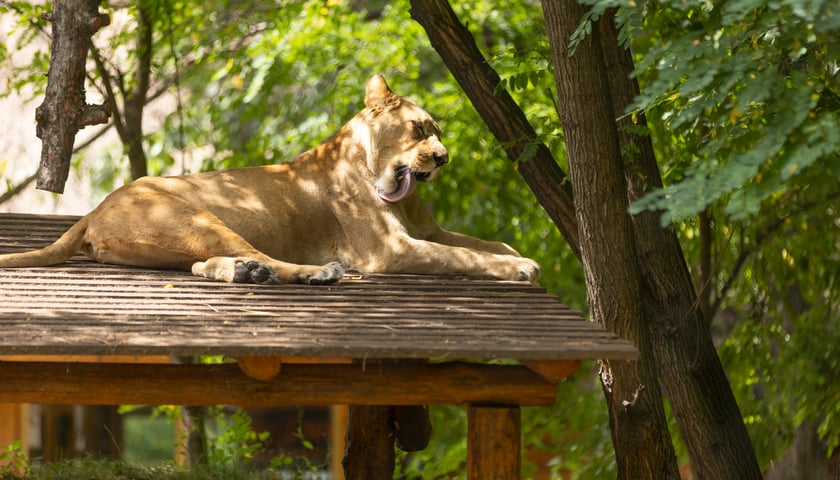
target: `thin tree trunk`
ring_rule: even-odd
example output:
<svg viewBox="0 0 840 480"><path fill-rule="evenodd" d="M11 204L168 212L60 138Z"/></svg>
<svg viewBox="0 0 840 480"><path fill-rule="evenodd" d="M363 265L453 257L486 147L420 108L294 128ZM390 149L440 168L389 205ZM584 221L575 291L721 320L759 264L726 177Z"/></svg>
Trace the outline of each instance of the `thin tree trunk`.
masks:
<svg viewBox="0 0 840 480"><path fill-rule="evenodd" d="M577 227L571 186L564 172L560 169L548 148L540 142L522 110L505 90L496 91L501 78L484 59L469 30L459 21L447 0L411 0L411 17L423 26L433 46L465 92L477 111L504 149L509 159L517 165L517 169L576 254L580 257Z"/></svg>
<svg viewBox="0 0 840 480"><path fill-rule="evenodd" d="M755 453L727 378L712 341L707 322L703 317L688 268L676 235L667 228L661 228L657 212L643 212L632 217L638 261L644 283L643 290L652 343L662 387L670 402L691 457L696 476L700 479L760 479L761 474ZM639 92L638 85L631 75L634 69L630 51L619 46L613 12L607 12L599 22L601 44L610 81L609 96L613 100L614 110L620 115ZM632 120L627 117L618 123L622 145L634 143L638 149L634 161L624 161L628 199L632 202L652 189L661 187L662 183L650 137L634 135L625 128ZM638 115L638 121L644 126L644 115Z"/></svg>
<svg viewBox="0 0 840 480"><path fill-rule="evenodd" d="M151 62L153 47L153 4L141 1L137 3L138 12L137 19L138 23L137 40L137 61L134 74L134 89L126 96L124 106L125 134L123 141L128 148L128 154L132 179L136 179L147 175L147 160L142 142L143 138L143 129L142 124L143 114L150 82Z"/></svg>
<svg viewBox="0 0 840 480"><path fill-rule="evenodd" d="M136 67L133 74L133 82L130 87L126 88L122 79L115 80L111 75L105 62L95 49L90 50L105 91L106 100L114 117L114 126L127 152L132 180L147 175L147 158L142 144L143 136L142 120L150 86L151 64L153 48L153 5L145 2L138 3L136 47L137 55ZM123 109L118 108L117 91L123 98Z"/></svg>
<svg viewBox="0 0 840 480"><path fill-rule="evenodd" d="M635 342L640 351L640 358L634 362L602 365L601 378L609 410L619 475L622 479L679 479L679 471L665 416L660 389L647 332L631 219L628 213L627 189L613 109L609 96L609 85L598 40L598 28L593 28L590 41L579 45L575 55L567 55L568 40L586 9L572 0L559 1L543 0L543 7L552 53L564 134L577 215L589 307L593 318L610 330Z"/></svg>

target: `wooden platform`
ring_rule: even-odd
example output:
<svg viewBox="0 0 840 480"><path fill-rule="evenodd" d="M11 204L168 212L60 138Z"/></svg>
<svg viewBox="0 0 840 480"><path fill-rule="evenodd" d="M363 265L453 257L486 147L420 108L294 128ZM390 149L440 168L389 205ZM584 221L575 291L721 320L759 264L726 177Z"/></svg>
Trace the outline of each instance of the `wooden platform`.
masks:
<svg viewBox="0 0 840 480"><path fill-rule="evenodd" d="M52 268L0 269L0 354L17 361L0 363L0 402L108 404L153 404L324 405L335 404L400 405L433 404L520 406L553 404L558 380L573 372L579 360L600 358L614 360L635 358L636 348L588 321L539 287L527 283L456 277L348 275L336 286L275 286L237 285L196 278L184 272L158 271L97 264L76 256L72 261ZM37 248L53 241L77 219L73 217L0 214L0 254ZM240 359L240 365L170 365L85 362L67 363L65 355L122 355L221 356ZM354 362L341 364L296 364L282 359L310 357L329 363L341 358Z"/></svg>

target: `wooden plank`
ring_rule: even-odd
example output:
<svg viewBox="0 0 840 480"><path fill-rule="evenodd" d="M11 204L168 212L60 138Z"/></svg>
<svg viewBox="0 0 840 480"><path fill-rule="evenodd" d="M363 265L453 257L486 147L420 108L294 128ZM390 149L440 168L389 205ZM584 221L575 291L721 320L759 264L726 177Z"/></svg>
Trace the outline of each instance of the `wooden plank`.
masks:
<svg viewBox="0 0 840 480"><path fill-rule="evenodd" d="M519 407L493 406L470 406L467 411L468 425L467 480L483 480L487 479L502 480L518 480L520 476L521 462L520 458L521 446L521 416Z"/></svg>
<svg viewBox="0 0 840 480"><path fill-rule="evenodd" d="M236 364L198 365L153 365L131 364L1 362L0 367L0 402L106 405L137 404L211 405L226 404L250 407L351 404L362 405L449 405L488 404L553 405L557 385L549 382L526 367L517 365L494 365L453 362L434 364L376 364L330 365L287 364L280 375L269 381L257 381L242 373Z"/></svg>

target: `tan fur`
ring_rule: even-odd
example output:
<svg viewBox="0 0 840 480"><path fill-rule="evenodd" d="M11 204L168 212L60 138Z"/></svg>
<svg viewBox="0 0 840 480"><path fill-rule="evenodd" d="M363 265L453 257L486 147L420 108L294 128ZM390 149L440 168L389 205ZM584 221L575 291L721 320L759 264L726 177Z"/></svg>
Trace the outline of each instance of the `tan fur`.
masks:
<svg viewBox="0 0 840 480"><path fill-rule="evenodd" d="M459 274L534 281L540 268L503 243L486 241L441 229L415 192L390 203L380 194L397 192L406 167L421 180L432 180L449 157L440 140L440 129L428 113L407 99L393 93L380 75L367 82L364 109L327 140L290 163L174 177L145 177L119 188L52 245L36 251L0 256L0 267L46 266L61 263L80 250L97 262L189 270L198 275L227 281L266 283L332 283L340 279L347 265L367 273Z"/></svg>

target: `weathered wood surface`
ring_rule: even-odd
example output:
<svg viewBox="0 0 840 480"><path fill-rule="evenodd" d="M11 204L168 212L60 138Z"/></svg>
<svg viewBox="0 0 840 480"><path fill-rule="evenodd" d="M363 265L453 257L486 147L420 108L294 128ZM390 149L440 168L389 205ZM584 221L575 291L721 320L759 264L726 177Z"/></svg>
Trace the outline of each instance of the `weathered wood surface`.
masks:
<svg viewBox="0 0 840 480"><path fill-rule="evenodd" d="M71 262L50 268L0 269L0 354L187 355L376 358L416 358L554 360L607 358L624 359L635 357L635 347L588 321L539 287L527 283L452 277L347 275L338 285L325 287L293 285L268 286L227 284L193 277L186 272L158 271L97 264L76 256ZM37 248L52 242L77 219L73 217L52 217L0 213L0 254Z"/></svg>

